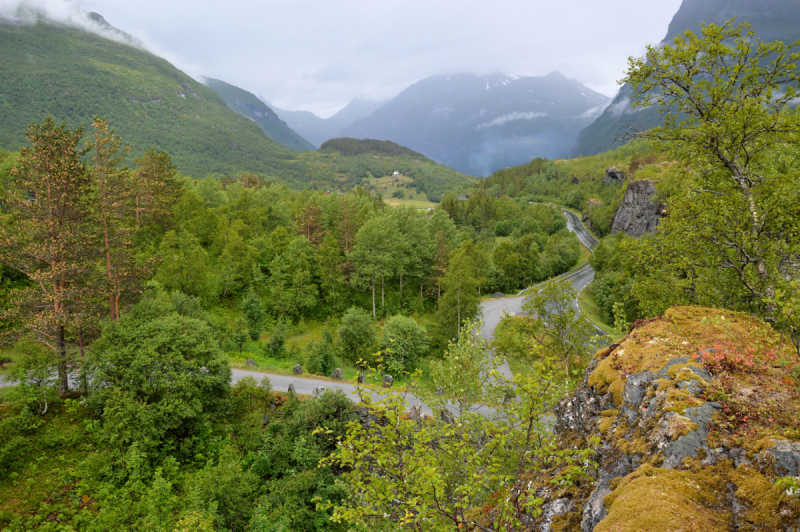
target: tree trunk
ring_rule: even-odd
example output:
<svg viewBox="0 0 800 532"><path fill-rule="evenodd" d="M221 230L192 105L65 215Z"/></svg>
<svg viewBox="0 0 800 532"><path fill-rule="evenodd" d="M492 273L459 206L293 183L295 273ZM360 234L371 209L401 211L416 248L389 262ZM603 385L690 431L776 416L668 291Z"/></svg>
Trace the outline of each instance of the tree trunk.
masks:
<svg viewBox="0 0 800 532"><path fill-rule="evenodd" d="M376 302L375 298L376 290L374 278L373 276L372 281L372 302L373 316L373 320L376 320Z"/></svg>
<svg viewBox="0 0 800 532"><path fill-rule="evenodd" d="M381 275L381 291L382 307L382 311L385 315L385 282L384 277L385 276Z"/></svg>
<svg viewBox="0 0 800 532"><path fill-rule="evenodd" d="M424 297L423 288L424 282L422 279L420 282L420 297L424 302Z"/></svg>
<svg viewBox="0 0 800 532"><path fill-rule="evenodd" d="M65 336L65 329L63 325L58 325L56 342L58 361L58 376L59 380L58 387L59 394L62 396L69 392L69 386L67 368L67 358Z"/></svg>

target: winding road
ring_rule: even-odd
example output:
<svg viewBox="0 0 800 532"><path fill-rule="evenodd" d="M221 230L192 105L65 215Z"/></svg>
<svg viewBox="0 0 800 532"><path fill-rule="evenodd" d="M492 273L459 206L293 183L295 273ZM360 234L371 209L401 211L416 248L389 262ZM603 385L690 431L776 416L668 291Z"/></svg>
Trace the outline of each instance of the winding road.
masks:
<svg viewBox="0 0 800 532"><path fill-rule="evenodd" d="M290 384L294 385L297 394L312 395L317 388L336 389L340 390L357 402L358 398L356 388L353 384L319 379L249 370L232 369L232 384L248 376L258 379L268 376L274 390L287 390ZM494 331L505 313L512 314L521 314L526 297L524 293L531 289L526 289L516 296L502 298L485 301L481 304L483 315L483 325L480 335L488 341L494 339ZM561 210L567 219L567 228L577 235L582 244L591 250L599 243L583 225L577 215L567 210ZM559 276L560 279L570 279L578 294L594 279L594 270L587 264L580 268ZM508 365L505 361L499 371L509 378L513 377ZM416 403L422 403L410 393L406 398L407 408ZM4 380L0 376L0 387L13 384ZM431 415L432 411L423 404L423 412L427 415ZM483 409L490 410L487 406L476 408L479 412ZM604 334L598 328L599 334Z"/></svg>

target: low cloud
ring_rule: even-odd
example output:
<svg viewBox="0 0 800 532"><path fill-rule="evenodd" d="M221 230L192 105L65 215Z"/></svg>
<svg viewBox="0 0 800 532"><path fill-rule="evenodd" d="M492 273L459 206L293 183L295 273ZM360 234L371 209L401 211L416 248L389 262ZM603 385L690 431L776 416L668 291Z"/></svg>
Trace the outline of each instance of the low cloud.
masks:
<svg viewBox="0 0 800 532"><path fill-rule="evenodd" d="M523 120L530 121L540 117L547 116L547 113L539 112L513 112L498 117L488 122L479 124L475 129L480 130L493 127L501 126L509 122Z"/></svg>
<svg viewBox="0 0 800 532"><path fill-rule="evenodd" d="M597 106L590 109L578 116L577 118L582 119L594 119L598 117L603 114L603 113L607 106L600 105L602 106Z"/></svg>
<svg viewBox="0 0 800 532"><path fill-rule="evenodd" d="M143 49L147 48L142 41L108 24L102 17L88 13L72 0L0 0L0 17L26 24L35 24L41 21L60 24L98 35L104 38Z"/></svg>

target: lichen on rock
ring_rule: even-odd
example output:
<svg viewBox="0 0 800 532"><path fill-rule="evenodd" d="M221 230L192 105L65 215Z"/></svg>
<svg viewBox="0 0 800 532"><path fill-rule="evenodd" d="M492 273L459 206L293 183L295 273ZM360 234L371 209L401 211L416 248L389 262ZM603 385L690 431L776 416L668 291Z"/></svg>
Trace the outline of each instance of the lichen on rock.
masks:
<svg viewBox="0 0 800 532"><path fill-rule="evenodd" d="M580 386L555 407L557 438L563 448L577 448L595 438L601 440L594 457L598 467L593 484L557 493L560 511L568 507L566 500L574 503L569 511L549 519L547 530L616 531L800 531L800 496L776 487L777 478L800 475L800 380L797 356L782 347L779 336L770 326L750 316L723 310L676 306L660 318L636 326L627 337L596 353ZM725 353L746 353L743 358ZM556 500L544 497L546 506ZM547 473L538 482L547 483ZM713 357L701 356L712 351Z"/></svg>

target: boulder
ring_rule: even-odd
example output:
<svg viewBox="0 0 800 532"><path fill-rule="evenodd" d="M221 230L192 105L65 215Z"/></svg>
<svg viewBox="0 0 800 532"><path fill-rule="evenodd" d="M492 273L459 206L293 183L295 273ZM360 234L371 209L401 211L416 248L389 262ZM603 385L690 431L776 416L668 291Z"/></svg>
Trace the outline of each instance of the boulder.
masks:
<svg viewBox="0 0 800 532"><path fill-rule="evenodd" d="M358 384L364 384L365 382L366 374L364 373L359 373L357 380Z"/></svg>
<svg viewBox="0 0 800 532"><path fill-rule="evenodd" d="M290 383L288 387L288 393L291 395L295 395L296 393L295 387L293 383Z"/></svg>
<svg viewBox="0 0 800 532"><path fill-rule="evenodd" d="M665 212L662 204L653 200L656 193L655 183L649 179L629 182L623 201L614 216L612 224L612 234L623 232L633 237L638 238L648 233L655 233L660 220Z"/></svg>
<svg viewBox="0 0 800 532"><path fill-rule="evenodd" d="M299 363L292 368L293 373L296 375L302 375L303 373L303 369L301 365Z"/></svg>
<svg viewBox="0 0 800 532"><path fill-rule="evenodd" d="M383 386L384 388L388 388L392 386L393 384L393 377L390 375L385 375L383 379Z"/></svg>
<svg viewBox="0 0 800 532"><path fill-rule="evenodd" d="M796 442L779 440L773 440L775 445L761 452L757 455L756 460L761 468L776 476L789 476L793 477L800 476L800 442Z"/></svg>
<svg viewBox="0 0 800 532"><path fill-rule="evenodd" d="M258 364L253 360L248 358L246 361L246 365L249 367L258 367Z"/></svg>
<svg viewBox="0 0 800 532"><path fill-rule="evenodd" d="M571 179L571 183L574 185L576 185L580 184L580 180L574 174Z"/></svg>
<svg viewBox="0 0 800 532"><path fill-rule="evenodd" d="M542 505L542 513L541 520L537 527L538 532L550 532L553 519L557 516L570 513L574 508L575 504L571 499L565 498L559 498Z"/></svg>
<svg viewBox="0 0 800 532"><path fill-rule="evenodd" d="M321 386L315 385L312 391L312 397L317 398L321 397L326 389L326 388Z"/></svg>
<svg viewBox="0 0 800 532"><path fill-rule="evenodd" d="M617 170L614 166L606 170L606 174L604 178L604 184L608 186L611 185L618 185L623 183L625 179L625 175L623 171Z"/></svg>
<svg viewBox="0 0 800 532"><path fill-rule="evenodd" d="M332 379L337 380L343 380L343 373L341 369L340 368L336 368L333 372L331 376Z"/></svg>

